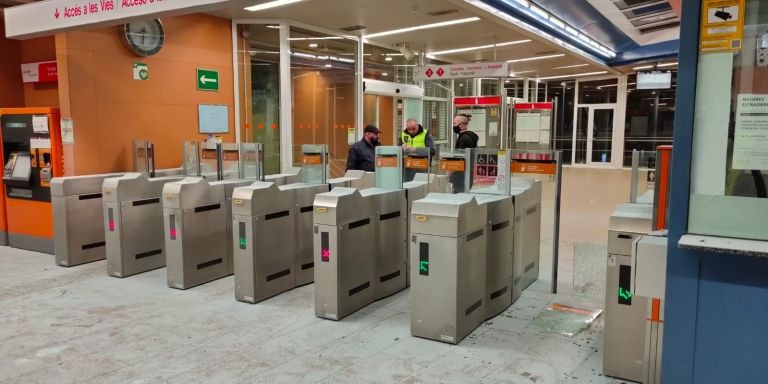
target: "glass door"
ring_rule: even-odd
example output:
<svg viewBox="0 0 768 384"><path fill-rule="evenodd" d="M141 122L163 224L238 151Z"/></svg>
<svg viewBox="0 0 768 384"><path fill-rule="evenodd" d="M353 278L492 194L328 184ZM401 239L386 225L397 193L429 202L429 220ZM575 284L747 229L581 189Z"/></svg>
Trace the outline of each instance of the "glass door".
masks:
<svg viewBox="0 0 768 384"><path fill-rule="evenodd" d="M573 147L573 164L578 164L598 166L607 166L613 164L615 147L614 143L615 107L608 107L601 105L591 105L587 106L579 106L576 111L576 123L574 132Z"/></svg>

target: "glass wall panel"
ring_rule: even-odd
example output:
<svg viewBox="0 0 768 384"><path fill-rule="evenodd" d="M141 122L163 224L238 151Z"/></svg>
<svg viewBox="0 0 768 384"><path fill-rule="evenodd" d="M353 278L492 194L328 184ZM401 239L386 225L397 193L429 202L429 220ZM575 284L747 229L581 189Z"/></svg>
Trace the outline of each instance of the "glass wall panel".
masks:
<svg viewBox="0 0 768 384"><path fill-rule="evenodd" d="M306 144L327 144L332 177L337 177L344 174L349 146L347 139L348 129L355 127L356 106L355 65L357 42L295 27L290 27L290 48L292 85L293 159L295 167L301 164L301 145Z"/></svg>
<svg viewBox="0 0 768 384"><path fill-rule="evenodd" d="M636 75L629 75L628 80L627 111L625 122L625 141L623 159L623 166L631 166L632 150L645 151L655 151L659 145L672 145L675 108L676 80L677 72L673 70L671 89L640 90L636 89Z"/></svg>
<svg viewBox="0 0 768 384"><path fill-rule="evenodd" d="M617 78L603 80L585 81L579 81L579 104L591 104L616 103L617 97L618 80Z"/></svg>
<svg viewBox="0 0 768 384"><path fill-rule="evenodd" d="M267 174L280 173L280 87L279 64L279 27L272 25L265 25L237 25L237 52L238 90L240 102L239 118L240 122L240 141L246 143L264 143L264 169Z"/></svg>
<svg viewBox="0 0 768 384"><path fill-rule="evenodd" d="M575 81L561 82L560 83L552 82L547 83L548 98L556 100L555 148L555 149L563 151L563 163L570 164L572 160L573 140L573 123L575 87Z"/></svg>
<svg viewBox="0 0 768 384"><path fill-rule="evenodd" d="M364 51L363 55L364 67L364 78L406 84L413 84L417 83L413 79L413 68L418 64L418 56L414 55L410 55L406 56L402 53L396 50L385 48L370 44L364 44Z"/></svg>

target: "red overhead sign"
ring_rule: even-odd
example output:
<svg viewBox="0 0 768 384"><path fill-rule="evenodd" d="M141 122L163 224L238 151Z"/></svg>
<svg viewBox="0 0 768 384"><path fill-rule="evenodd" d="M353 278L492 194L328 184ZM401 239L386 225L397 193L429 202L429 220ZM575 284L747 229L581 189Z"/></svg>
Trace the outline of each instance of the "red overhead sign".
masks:
<svg viewBox="0 0 768 384"><path fill-rule="evenodd" d="M454 98L454 105L457 106L486 105L501 105L501 96L485 96L483 97L458 97Z"/></svg>
<svg viewBox="0 0 768 384"><path fill-rule="evenodd" d="M544 102L540 103L517 103L513 106L515 110L549 110L553 109L553 103L549 102Z"/></svg>

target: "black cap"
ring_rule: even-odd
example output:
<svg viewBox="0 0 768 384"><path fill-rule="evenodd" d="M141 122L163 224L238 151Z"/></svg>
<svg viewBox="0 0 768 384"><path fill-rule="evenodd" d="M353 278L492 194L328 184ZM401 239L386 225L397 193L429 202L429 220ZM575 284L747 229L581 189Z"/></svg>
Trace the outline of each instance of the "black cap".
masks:
<svg viewBox="0 0 768 384"><path fill-rule="evenodd" d="M380 131L376 126L372 125L367 125L364 129L364 133L380 133Z"/></svg>

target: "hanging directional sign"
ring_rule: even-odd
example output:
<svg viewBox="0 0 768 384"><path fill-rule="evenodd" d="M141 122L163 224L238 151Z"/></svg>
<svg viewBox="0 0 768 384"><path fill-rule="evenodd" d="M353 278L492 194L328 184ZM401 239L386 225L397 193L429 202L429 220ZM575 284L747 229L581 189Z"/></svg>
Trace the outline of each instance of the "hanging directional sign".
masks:
<svg viewBox="0 0 768 384"><path fill-rule="evenodd" d="M197 69L197 74L196 79L197 85L197 89L203 91L219 91L219 73L215 70Z"/></svg>

